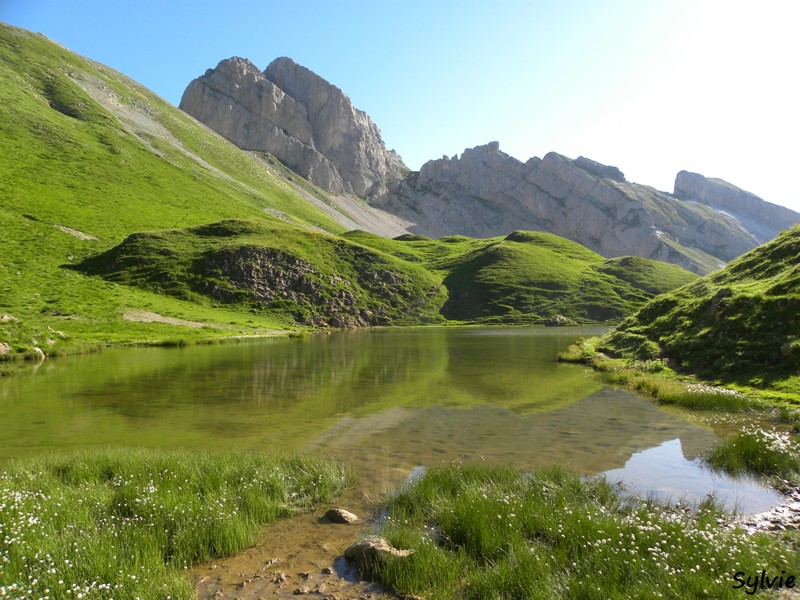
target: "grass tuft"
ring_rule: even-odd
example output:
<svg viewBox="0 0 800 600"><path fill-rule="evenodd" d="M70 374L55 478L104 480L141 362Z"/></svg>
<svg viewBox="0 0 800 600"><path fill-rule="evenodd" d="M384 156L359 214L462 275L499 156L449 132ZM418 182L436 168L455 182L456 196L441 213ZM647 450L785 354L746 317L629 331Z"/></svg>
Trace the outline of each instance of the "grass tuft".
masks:
<svg viewBox="0 0 800 600"><path fill-rule="evenodd" d="M797 480L800 475L800 444L787 433L773 430L757 429L753 430L744 430L733 436L723 440L713 447L705 459L711 467L735 474L748 474Z"/></svg>

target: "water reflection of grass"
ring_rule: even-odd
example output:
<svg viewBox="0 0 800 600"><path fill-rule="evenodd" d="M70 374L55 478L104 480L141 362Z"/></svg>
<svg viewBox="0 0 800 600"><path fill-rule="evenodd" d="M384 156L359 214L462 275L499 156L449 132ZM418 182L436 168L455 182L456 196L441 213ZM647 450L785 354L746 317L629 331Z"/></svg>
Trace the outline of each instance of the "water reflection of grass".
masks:
<svg viewBox="0 0 800 600"><path fill-rule="evenodd" d="M335 463L298 458L278 459L252 454L205 454L186 452L119 451L76 455L17 463L0 476L0 597L27 598L96 598L134 599L193 598L193 590L180 573L190 562L236 553L252 543L260 525L316 502L332 498L352 481L348 472Z"/></svg>
<svg viewBox="0 0 800 600"><path fill-rule="evenodd" d="M416 550L409 558L386 560L375 567L378 579L404 593L422 595L427 598L657 598L741 598L742 589L734 589L736 572L796 574L797 554L788 544L765 534L752 535L718 526L715 507L706 504L695 516L650 503L622 503L612 487L601 480L586 481L556 468L524 475L513 469L470 465L435 469L391 499L384 534L397 546Z"/></svg>
<svg viewBox="0 0 800 600"><path fill-rule="evenodd" d="M588 364L601 373L605 381L609 383L629 386L639 392L650 396L660 403L698 410L728 411L732 413L751 412L798 424L800 419L795 398L787 399L749 388L748 392L696 381L696 377L679 375L660 360L636 361L612 358L601 352L601 338L581 339L559 355L561 361ZM718 443L707 453L706 460L711 467L733 473L747 473L752 475L784 478L797 478L800 474L800 453L797 442L788 434L758 429L743 431Z"/></svg>

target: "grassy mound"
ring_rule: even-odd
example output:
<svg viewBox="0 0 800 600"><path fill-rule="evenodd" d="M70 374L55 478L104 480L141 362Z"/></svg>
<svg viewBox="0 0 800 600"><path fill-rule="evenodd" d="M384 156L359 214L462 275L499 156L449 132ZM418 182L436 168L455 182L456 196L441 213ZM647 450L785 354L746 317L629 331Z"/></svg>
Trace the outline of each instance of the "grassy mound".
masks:
<svg viewBox="0 0 800 600"><path fill-rule="evenodd" d="M447 319L477 322L552 322L560 316L567 322L596 322L617 321L630 314L654 295L694 280L696 276L679 267L661 262L629 257L608 260L578 244L549 233L517 231L504 238L476 239L454 236L433 240L419 236L402 236L393 240L387 240L362 232L347 233L347 237L409 261L419 262L441 275L449 296L441 312Z"/></svg>
<svg viewBox="0 0 800 600"><path fill-rule="evenodd" d="M351 476L335 463L297 458L279 459L251 454L211 454L125 450L38 459L15 463L0 475L0 553L0 593L11 598L42 598L189 599L195 597L190 584L182 575L184 567L195 561L236 553L254 542L260 525L316 502L329 500L351 482Z"/></svg>
<svg viewBox="0 0 800 600"><path fill-rule="evenodd" d="M282 312L301 324L338 327L429 322L436 321L445 296L440 280L422 267L335 236L288 227L269 227L250 221L230 220L190 229L133 234L113 249L85 261L77 267L85 273L102 275L111 281L139 287L198 303L219 303L239 306L248 310Z"/></svg>
<svg viewBox="0 0 800 600"><path fill-rule="evenodd" d="M798 557L789 545L765 534L752 535L717 525L717 513L709 502L693 515L646 502L624 502L604 480L587 481L556 468L525 474L509 468L468 465L435 469L391 499L383 533L396 547L415 549L410 557L387 559L375 567L378 579L402 592L431 598L548 598L614 599L619 598L741 598L743 591L738 579L760 575L763 569L771 576L795 573Z"/></svg>
<svg viewBox="0 0 800 600"><path fill-rule="evenodd" d="M716 273L654 299L603 339L598 349L615 355L643 360L657 357L668 358L677 369L709 379L800 394L800 291L800 228L796 227L779 235L776 239L747 253Z"/></svg>

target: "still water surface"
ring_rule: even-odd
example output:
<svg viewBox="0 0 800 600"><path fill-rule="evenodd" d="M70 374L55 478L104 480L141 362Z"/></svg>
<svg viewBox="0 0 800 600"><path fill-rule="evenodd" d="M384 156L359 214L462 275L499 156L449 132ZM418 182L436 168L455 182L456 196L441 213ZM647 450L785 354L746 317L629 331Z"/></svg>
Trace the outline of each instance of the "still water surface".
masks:
<svg viewBox="0 0 800 600"><path fill-rule="evenodd" d="M423 328L367 331L314 336L300 340L271 339L258 342L177 349L146 348L109 350L96 355L48 361L0 384L0 460L71 448L131 446L221 449L232 448L305 453L340 458L358 467L363 487L376 492L395 486L416 469L456 460L511 462L524 469L557 462L586 475L604 472L645 494L697 502L713 490L726 505L751 513L778 503L778 495L747 481L736 481L710 473L694 460L719 438L716 431L684 412L663 409L630 392L607 387L585 367L557 363L554 356L580 336L603 331L596 328Z"/></svg>

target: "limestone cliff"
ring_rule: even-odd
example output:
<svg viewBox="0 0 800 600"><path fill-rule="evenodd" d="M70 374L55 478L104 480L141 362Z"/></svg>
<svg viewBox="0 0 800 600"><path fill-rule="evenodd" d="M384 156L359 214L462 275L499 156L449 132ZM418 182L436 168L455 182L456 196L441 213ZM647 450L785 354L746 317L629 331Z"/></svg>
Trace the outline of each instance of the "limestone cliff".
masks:
<svg viewBox="0 0 800 600"><path fill-rule="evenodd" d="M328 190L368 197L384 194L387 184L402 177L408 170L395 152L386 150L378 128L365 112L355 109L349 98L338 88L288 58L277 58L262 72L249 60L234 57L223 61L189 84L180 102L180 108L243 149L270 153L308 180Z"/></svg>
<svg viewBox="0 0 800 600"><path fill-rule="evenodd" d="M800 214L785 209L763 216L759 205L751 207L751 196L742 191L735 209L723 210L721 201L704 187L686 187L680 197L627 181L620 170L583 157L573 160L556 153L522 162L502 152L496 142L466 150L462 155L430 161L395 185L373 203L416 223L411 231L432 236L459 234L477 237L498 236L516 229L548 231L578 242L607 257L633 255L675 263L702 275L722 266L728 261L772 237L780 230L800 221Z"/></svg>
<svg viewBox="0 0 800 600"><path fill-rule="evenodd" d="M778 233L794 223L800 222L800 214L787 208L768 202L753 194L720 179L707 178L702 175L681 170L677 175L674 188L674 195L679 198L700 203L722 212L736 220L754 236L760 244L772 240Z"/></svg>

